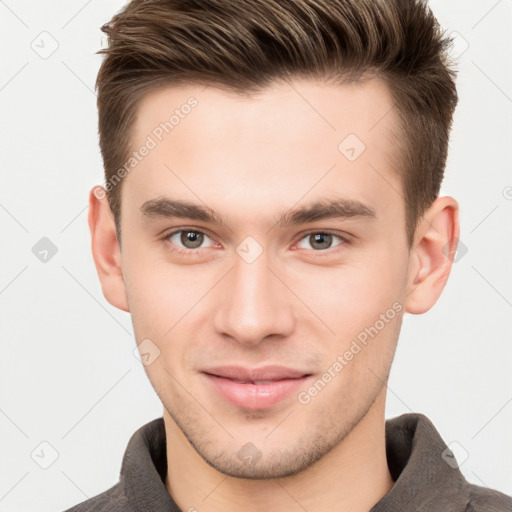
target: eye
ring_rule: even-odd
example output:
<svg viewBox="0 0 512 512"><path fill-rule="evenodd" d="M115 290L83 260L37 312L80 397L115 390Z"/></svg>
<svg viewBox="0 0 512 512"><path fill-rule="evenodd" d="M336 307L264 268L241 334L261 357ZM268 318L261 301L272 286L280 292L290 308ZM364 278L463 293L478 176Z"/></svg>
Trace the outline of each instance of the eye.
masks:
<svg viewBox="0 0 512 512"><path fill-rule="evenodd" d="M201 247L204 241L208 240L213 243L202 247L209 247L214 245L212 240L204 233L200 231L189 229L181 229L168 234L165 239L173 244L179 248L185 248L183 249L193 250Z"/></svg>
<svg viewBox="0 0 512 512"><path fill-rule="evenodd" d="M322 251L348 242L347 240L339 235L327 232L314 232L310 233L300 240L298 247L308 249L311 247L304 246L304 242L312 247L316 251ZM338 239L340 242L333 244L333 240Z"/></svg>

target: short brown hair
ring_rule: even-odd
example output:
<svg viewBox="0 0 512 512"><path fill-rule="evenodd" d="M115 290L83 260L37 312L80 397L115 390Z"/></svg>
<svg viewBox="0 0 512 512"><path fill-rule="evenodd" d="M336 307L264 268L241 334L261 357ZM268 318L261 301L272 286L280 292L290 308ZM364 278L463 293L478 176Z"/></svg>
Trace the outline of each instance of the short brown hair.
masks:
<svg viewBox="0 0 512 512"><path fill-rule="evenodd" d="M457 101L454 71L448 58L448 50L451 40L445 36L428 6L419 0L132 0L101 29L108 35L108 46L98 52L105 55L96 82L99 119L99 136L107 183L125 163L131 150L131 138L138 105L145 94L161 87L180 84L208 84L245 94L262 90L276 80L298 77L325 79L356 80L365 76L382 77L390 88L400 121L399 168L404 192L407 238L411 247L419 218L438 196L445 168L452 117ZM110 204L115 217L118 237L120 233L120 184L107 190Z"/></svg>

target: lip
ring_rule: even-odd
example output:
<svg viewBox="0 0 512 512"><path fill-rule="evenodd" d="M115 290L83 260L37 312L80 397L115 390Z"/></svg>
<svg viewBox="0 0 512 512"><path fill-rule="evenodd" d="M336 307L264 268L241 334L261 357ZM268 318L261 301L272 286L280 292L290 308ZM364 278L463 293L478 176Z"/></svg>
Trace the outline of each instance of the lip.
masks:
<svg viewBox="0 0 512 512"><path fill-rule="evenodd" d="M244 368L239 366L224 366L204 370L203 374L217 393L237 407L253 410L267 409L279 403L304 384L311 374L303 371L280 366L269 366L253 369Z"/></svg>

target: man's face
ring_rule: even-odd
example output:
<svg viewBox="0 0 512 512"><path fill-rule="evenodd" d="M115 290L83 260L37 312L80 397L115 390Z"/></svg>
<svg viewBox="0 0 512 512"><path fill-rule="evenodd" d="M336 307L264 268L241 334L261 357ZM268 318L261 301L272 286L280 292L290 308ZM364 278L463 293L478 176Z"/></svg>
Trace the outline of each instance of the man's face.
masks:
<svg viewBox="0 0 512 512"><path fill-rule="evenodd" d="M180 429L204 460L220 471L235 476L253 478L283 477L304 469L334 448L373 407L383 411L385 385L399 332L407 290L409 258L401 183L396 171L397 151L391 136L398 123L387 86L376 80L350 85L327 85L316 81L296 80L290 84L276 84L250 99L212 88L186 86L151 93L142 101L135 127L133 150L147 143L149 135L158 144L124 179L122 194L122 270L137 343L144 342L152 362L145 369L164 406L165 425ZM344 207L344 216L292 215L335 200ZM213 218L196 218L189 209L185 217L169 215L178 210L165 200L189 203L210 212ZM156 128L178 109L181 115L168 134ZM192 96L197 102L193 108L182 108Z"/></svg>

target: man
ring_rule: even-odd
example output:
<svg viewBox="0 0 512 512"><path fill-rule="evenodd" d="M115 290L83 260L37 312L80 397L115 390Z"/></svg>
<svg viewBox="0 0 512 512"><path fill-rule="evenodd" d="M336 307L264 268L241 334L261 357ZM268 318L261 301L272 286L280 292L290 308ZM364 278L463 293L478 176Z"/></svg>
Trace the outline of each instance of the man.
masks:
<svg viewBox="0 0 512 512"><path fill-rule="evenodd" d="M91 190L89 219L93 253L105 297L113 305L131 314L142 363L164 407L163 417L144 426L130 439L117 486L69 510L296 511L469 511L510 510L512 499L498 492L467 483L432 423L422 414L409 414L384 422L386 385L404 313L423 314L435 304L447 282L459 237L458 204L452 197L439 197L453 112L457 101L453 72L445 54L449 44L429 9L420 1L302 0L132 1L103 28L110 38L97 80L100 140L107 185Z"/></svg>

